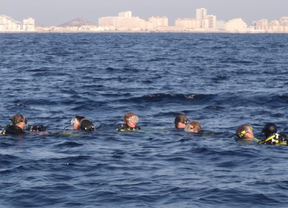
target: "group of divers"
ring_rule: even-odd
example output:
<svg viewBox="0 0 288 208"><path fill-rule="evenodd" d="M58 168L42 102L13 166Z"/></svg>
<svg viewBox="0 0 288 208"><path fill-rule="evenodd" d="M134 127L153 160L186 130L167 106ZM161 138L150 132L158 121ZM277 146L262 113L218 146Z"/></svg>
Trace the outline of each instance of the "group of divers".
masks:
<svg viewBox="0 0 288 208"><path fill-rule="evenodd" d="M247 124L242 125L236 130L237 142L248 143L254 143L272 145L288 145L288 138L286 134L282 132L277 133L277 126L273 123L266 123L262 131L266 137L264 139L260 140L254 137L253 130L252 126L246 125ZM29 132L39 132L43 131L46 132L46 128L43 126L37 126L29 125L25 132L25 127L28 122L26 118L22 114L17 114L11 119L12 123L11 125L8 125L0 131L0 134L20 135L25 134ZM193 121L189 122L188 118L184 115L177 115L174 122L176 130L183 130L186 132L197 133L201 132L201 125L198 121ZM139 117L135 113L129 112L124 115L123 119L123 123L115 131L134 131L141 130L140 126L136 125L139 121ZM95 126L93 125L92 121L88 119L83 116L77 116L71 119L71 124L74 130L92 131L95 130Z"/></svg>

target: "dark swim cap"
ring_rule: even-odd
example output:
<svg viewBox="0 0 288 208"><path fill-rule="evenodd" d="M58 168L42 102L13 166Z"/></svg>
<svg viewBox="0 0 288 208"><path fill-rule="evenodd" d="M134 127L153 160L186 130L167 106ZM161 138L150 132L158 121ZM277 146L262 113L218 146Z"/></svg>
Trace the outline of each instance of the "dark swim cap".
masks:
<svg viewBox="0 0 288 208"><path fill-rule="evenodd" d="M277 128L275 124L273 123L267 123L262 130L262 131L265 135L267 137L273 135L275 133L277 133Z"/></svg>
<svg viewBox="0 0 288 208"><path fill-rule="evenodd" d="M87 119L82 119L80 123L80 125L79 125L81 130L94 130L95 127L94 126L92 122L93 121L91 121Z"/></svg>
<svg viewBox="0 0 288 208"><path fill-rule="evenodd" d="M188 118L184 115L178 115L175 119L174 124L175 122L175 128L177 128L178 123L183 123L188 124L189 122Z"/></svg>

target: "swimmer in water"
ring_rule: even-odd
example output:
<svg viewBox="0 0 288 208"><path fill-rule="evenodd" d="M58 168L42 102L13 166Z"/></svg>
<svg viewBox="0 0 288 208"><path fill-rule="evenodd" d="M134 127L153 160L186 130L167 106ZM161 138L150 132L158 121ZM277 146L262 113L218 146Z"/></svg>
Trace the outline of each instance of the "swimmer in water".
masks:
<svg viewBox="0 0 288 208"><path fill-rule="evenodd" d="M12 117L14 118L10 119L12 121L12 125L7 125L5 132L6 134L19 135L20 135L25 133L24 129L26 124L27 124L28 121L27 120L23 115L19 114L14 116Z"/></svg>
<svg viewBox="0 0 288 208"><path fill-rule="evenodd" d="M263 132L265 136L265 139L260 142L260 144L275 145L287 145L288 141L288 138L286 134L282 132L278 133L277 132L277 128L275 124L273 123L267 123L262 130L262 134Z"/></svg>
<svg viewBox="0 0 288 208"><path fill-rule="evenodd" d="M123 118L124 124L117 128L116 130L119 131L130 131L141 130L141 128L140 127L136 125L139 121L139 117L135 114L131 112L129 112L125 114Z"/></svg>
<svg viewBox="0 0 288 208"><path fill-rule="evenodd" d="M185 130L187 132L197 133L201 131L201 125L200 123L196 121L194 121L190 122L190 123L186 125Z"/></svg>
<svg viewBox="0 0 288 208"><path fill-rule="evenodd" d="M188 125L189 121L188 118L184 115L179 115L177 116L176 117L174 123L175 124L175 128L178 129L185 129L187 123Z"/></svg>
<svg viewBox="0 0 288 208"><path fill-rule="evenodd" d="M252 126L244 125L242 125L237 129L236 134L237 138L238 136L238 142L249 143L258 143L261 141L259 140L258 139L254 137L253 130Z"/></svg>
<svg viewBox="0 0 288 208"><path fill-rule="evenodd" d="M78 130L94 130L95 128L91 120L87 119L83 116L75 116L77 117L73 118L72 117L71 124L73 127L73 129Z"/></svg>

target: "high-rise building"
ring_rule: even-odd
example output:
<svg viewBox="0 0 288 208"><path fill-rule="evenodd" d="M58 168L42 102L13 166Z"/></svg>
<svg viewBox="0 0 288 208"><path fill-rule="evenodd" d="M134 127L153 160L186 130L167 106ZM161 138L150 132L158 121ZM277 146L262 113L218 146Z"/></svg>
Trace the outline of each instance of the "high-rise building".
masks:
<svg viewBox="0 0 288 208"><path fill-rule="evenodd" d="M23 20L23 23L19 22L8 16L4 15L0 15L0 31L4 32L6 31L8 32L13 31L17 32L18 31L35 31L35 20L31 18Z"/></svg>
<svg viewBox="0 0 288 208"><path fill-rule="evenodd" d="M202 20L203 18L207 16L207 9L203 8L199 8L201 9L196 9L196 19Z"/></svg>
<svg viewBox="0 0 288 208"><path fill-rule="evenodd" d="M202 20L202 28L208 29L212 29L215 30L216 28L216 16L212 15L206 15Z"/></svg>

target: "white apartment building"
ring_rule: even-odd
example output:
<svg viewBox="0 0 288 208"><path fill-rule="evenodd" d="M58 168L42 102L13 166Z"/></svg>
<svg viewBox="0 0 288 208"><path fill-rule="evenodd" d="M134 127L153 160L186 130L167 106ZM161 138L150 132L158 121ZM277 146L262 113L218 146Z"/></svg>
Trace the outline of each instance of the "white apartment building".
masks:
<svg viewBox="0 0 288 208"><path fill-rule="evenodd" d="M148 19L147 24L149 24L148 28L151 29L157 29L159 27L167 27L168 25L168 18L166 17L160 17L156 16L158 17L152 17Z"/></svg>
<svg viewBox="0 0 288 208"><path fill-rule="evenodd" d="M202 20L202 28L215 30L216 28L216 16L212 15L209 15L205 16Z"/></svg>
<svg viewBox="0 0 288 208"><path fill-rule="evenodd" d="M196 19L202 20L203 18L207 16L207 9L203 8L199 8L201 9L196 9Z"/></svg>
<svg viewBox="0 0 288 208"><path fill-rule="evenodd" d="M247 24L240 18L235 18L237 19L233 19L229 21L225 24L225 30L228 32L247 32Z"/></svg>
<svg viewBox="0 0 288 208"><path fill-rule="evenodd" d="M19 22L8 16L4 15L0 15L0 32L16 32L35 31L35 20L31 18L25 19L24 18L23 23Z"/></svg>
<svg viewBox="0 0 288 208"><path fill-rule="evenodd" d="M206 30L207 29L211 30L215 30L217 28L216 23L216 16L212 15L208 15L208 13L207 9L203 8L199 8L201 9L196 9L196 19L198 19L200 23L200 27Z"/></svg>
<svg viewBox="0 0 288 208"><path fill-rule="evenodd" d="M255 29L261 31L267 31L269 28L269 23L267 19L261 19L263 20L256 21L254 24Z"/></svg>
<svg viewBox="0 0 288 208"><path fill-rule="evenodd" d="M21 29L21 23L8 16L4 15L0 15L0 30L1 32L5 32L20 31Z"/></svg>
<svg viewBox="0 0 288 208"><path fill-rule="evenodd" d="M200 29L200 20L196 19L186 18L182 19L178 18L177 20L176 18L175 25L175 26L180 28L187 29Z"/></svg>
<svg viewBox="0 0 288 208"><path fill-rule="evenodd" d="M125 11L127 12L122 12L118 13L118 16L104 17L99 18L98 23L99 23L99 27L117 27L118 23L123 21L124 20L132 18L132 12L130 11Z"/></svg>
<svg viewBox="0 0 288 208"><path fill-rule="evenodd" d="M279 32L279 28L280 24L279 20L274 20L270 22L269 25L269 31L274 32Z"/></svg>
<svg viewBox="0 0 288 208"><path fill-rule="evenodd" d="M35 31L35 20L32 18L27 18L29 19L24 19L23 22L23 30L26 31Z"/></svg>

